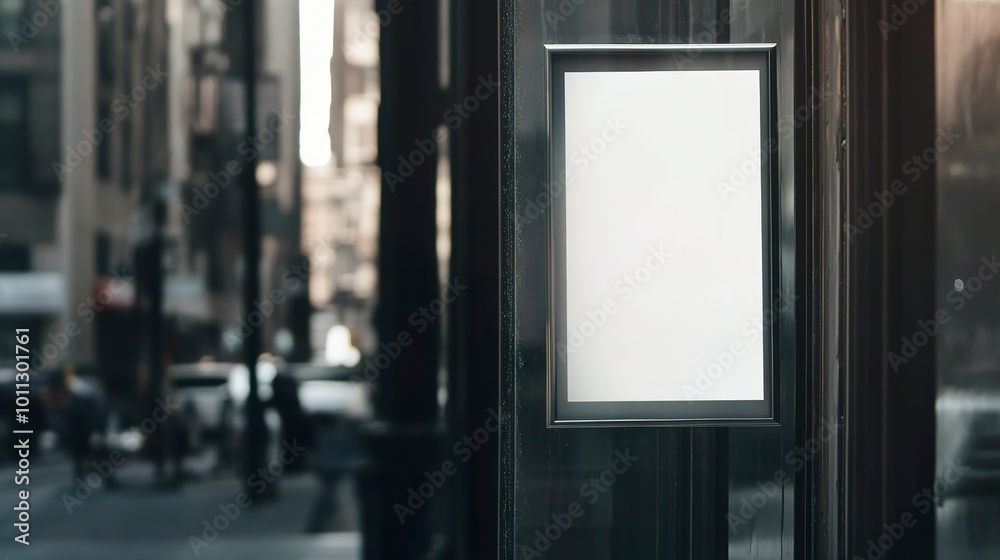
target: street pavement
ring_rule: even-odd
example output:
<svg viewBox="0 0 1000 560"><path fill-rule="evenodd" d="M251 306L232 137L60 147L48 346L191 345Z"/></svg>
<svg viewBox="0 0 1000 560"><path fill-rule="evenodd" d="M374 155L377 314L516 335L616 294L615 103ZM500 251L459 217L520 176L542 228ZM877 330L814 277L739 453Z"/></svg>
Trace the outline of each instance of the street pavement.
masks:
<svg viewBox="0 0 1000 560"><path fill-rule="evenodd" d="M264 502L251 490L252 503L240 509L237 498L244 486L235 474L213 475L209 454L189 460L185 467L192 477L179 489L154 488L152 464L142 461L130 461L118 468L115 475L120 487L110 491L104 483L89 496L67 507L65 503L79 496L67 460L56 452L34 460L31 469L30 547L15 543L14 510L17 489L11 464L0 465L11 475L0 477L0 559L149 560L211 559L218 560L263 558L286 560L355 559L360 557L356 502L350 481L343 481L337 490L341 506L333 518L327 532L313 535L304 531L310 509L321 488L312 472L284 473L276 479L277 498ZM224 529L206 539L205 520ZM190 542L192 536L206 543L196 551ZM215 520L223 513L220 504L230 512L232 519Z"/></svg>

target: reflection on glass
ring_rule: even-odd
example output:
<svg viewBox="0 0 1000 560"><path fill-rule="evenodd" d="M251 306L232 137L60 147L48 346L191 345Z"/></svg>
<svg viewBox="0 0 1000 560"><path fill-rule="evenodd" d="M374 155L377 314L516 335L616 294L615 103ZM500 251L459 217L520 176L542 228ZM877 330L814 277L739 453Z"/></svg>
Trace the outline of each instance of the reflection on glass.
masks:
<svg viewBox="0 0 1000 560"><path fill-rule="evenodd" d="M938 559L951 560L991 558L1000 555L1000 535L995 528L1000 524L1000 269L1000 229L996 217L1000 209L1000 103L1000 3L939 0L937 4L937 131L949 139L937 146L938 222L938 307L946 311L948 319L936 340L938 355L937 448L937 485L931 497L936 506Z"/></svg>

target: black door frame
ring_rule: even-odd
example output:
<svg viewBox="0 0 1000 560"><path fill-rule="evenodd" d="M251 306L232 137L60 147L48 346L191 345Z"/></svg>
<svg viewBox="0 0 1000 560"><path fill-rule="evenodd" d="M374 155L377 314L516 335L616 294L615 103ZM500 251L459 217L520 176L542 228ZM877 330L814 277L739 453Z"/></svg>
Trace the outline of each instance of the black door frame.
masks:
<svg viewBox="0 0 1000 560"><path fill-rule="evenodd" d="M800 179L810 183L802 214L807 223L802 241L808 260L806 323L810 335L800 397L799 442L820 430L820 421L837 418L843 427L804 472L798 504L805 525L796 531L796 557L831 559L866 557L867 549L894 522L913 509L911 500L921 489L933 486L934 473L936 376L933 344L926 347L898 371L891 371L886 358L902 336L911 334L919 320L934 317L935 182L932 170L911 181L902 171L904 163L933 144L935 132L934 2L925 3L902 25L885 34L894 1L811 0L802 7L798 26L804 45L798 62L807 90L834 92L833 101L817 107L797 146L807 156ZM934 558L933 512L889 548L885 558ZM905 181L907 191L890 201L872 221L859 218L897 180Z"/></svg>

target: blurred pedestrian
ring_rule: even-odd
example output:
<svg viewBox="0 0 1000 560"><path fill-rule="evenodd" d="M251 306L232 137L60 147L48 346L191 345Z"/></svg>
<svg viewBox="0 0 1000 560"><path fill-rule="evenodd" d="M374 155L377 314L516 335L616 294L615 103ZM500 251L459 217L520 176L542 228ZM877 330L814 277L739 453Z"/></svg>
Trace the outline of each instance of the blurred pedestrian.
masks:
<svg viewBox="0 0 1000 560"><path fill-rule="evenodd" d="M297 441L307 448L313 448L313 438L312 427L300 401L298 391L299 387L296 379L285 373L277 373L272 381L272 392L271 405L280 416L282 428L282 440L289 442ZM305 461L295 461L286 467L289 472L299 471L305 468Z"/></svg>
<svg viewBox="0 0 1000 560"><path fill-rule="evenodd" d="M72 463L74 481L85 476L85 469L91 462L103 460L99 455L106 454L106 423L108 415L107 405L104 398L95 386L75 375L72 365L65 365L61 372L53 373L47 388L53 424ZM115 487L114 472L107 476L109 487Z"/></svg>
<svg viewBox="0 0 1000 560"><path fill-rule="evenodd" d="M174 488L180 488L189 475L185 468L186 459L193 453L194 447L193 443L194 435L197 429L197 414L192 401L185 401L181 409L171 414L163 423L163 427L167 441L171 467L171 474L166 486ZM172 402L178 399L173 390L167 390L165 402Z"/></svg>
<svg viewBox="0 0 1000 560"><path fill-rule="evenodd" d="M339 483L343 477L355 469L359 461L357 435L355 430L348 420L334 415L325 414L316 416L316 434L313 461L315 470L321 486L316 499L311 509L306 530L312 534L329 530L332 521L340 506L337 494Z"/></svg>
<svg viewBox="0 0 1000 560"><path fill-rule="evenodd" d="M166 403L169 410L165 410L167 416L162 422L162 428L171 468L169 479L163 481L167 487L178 489L189 476L186 467L186 459L194 453L200 428L199 418L196 407L193 401L189 399L183 399L175 386L174 367L167 366L166 371L166 382L162 387L161 392L163 400L158 402ZM174 410L173 406L179 406L179 410ZM173 405L169 403L178 403Z"/></svg>

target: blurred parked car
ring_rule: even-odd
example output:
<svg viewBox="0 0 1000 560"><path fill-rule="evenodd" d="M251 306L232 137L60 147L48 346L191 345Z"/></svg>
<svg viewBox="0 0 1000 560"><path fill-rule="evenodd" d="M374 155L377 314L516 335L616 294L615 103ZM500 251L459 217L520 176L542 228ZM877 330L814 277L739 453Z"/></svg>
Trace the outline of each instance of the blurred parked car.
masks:
<svg viewBox="0 0 1000 560"><path fill-rule="evenodd" d="M246 367L242 364L210 362L173 365L170 377L174 397L181 402L181 410L193 411L196 427L191 436L193 452L213 446L216 450L216 470L236 468L243 456L242 450L245 441L246 403L249 393L249 377ZM281 419L277 412L266 407L264 415L268 433L267 462L277 458L281 444ZM273 381L276 371L274 364L266 361L260 361L257 368L259 398L265 403L271 398Z"/></svg>
<svg viewBox="0 0 1000 560"><path fill-rule="evenodd" d="M282 371L298 381L299 388L298 392L299 400L306 415L312 417L319 415L341 418L355 422L371 418L371 408L366 384L355 381L352 376L361 374L359 368L315 363L295 363L285 365Z"/></svg>
<svg viewBox="0 0 1000 560"><path fill-rule="evenodd" d="M994 494L1000 493L1000 387L981 387L951 387L941 391L936 401L937 421L937 451L938 479L942 479L951 465L960 465L965 470L957 481L950 481L947 493L939 498L939 502L950 496Z"/></svg>
<svg viewBox="0 0 1000 560"><path fill-rule="evenodd" d="M217 441L225 432L225 415L226 401L230 398L228 386L232 371L236 364L207 362L208 363L181 364L173 366L170 377L174 398L181 400L181 410L192 410L197 420L197 433L192 435L195 446L204 441Z"/></svg>

